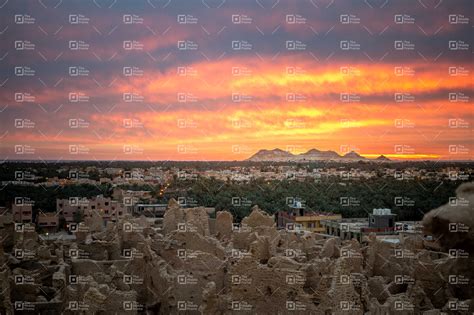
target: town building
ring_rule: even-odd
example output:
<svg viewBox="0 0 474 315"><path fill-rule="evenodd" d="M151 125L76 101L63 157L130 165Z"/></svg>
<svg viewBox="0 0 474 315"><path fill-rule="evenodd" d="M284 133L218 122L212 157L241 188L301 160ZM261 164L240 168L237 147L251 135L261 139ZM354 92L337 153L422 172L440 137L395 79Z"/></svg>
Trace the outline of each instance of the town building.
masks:
<svg viewBox="0 0 474 315"><path fill-rule="evenodd" d="M372 214L369 214L368 218L351 218L334 221L335 220L325 220L321 221L321 224L325 230L326 234L337 236L344 240L355 238L360 241L364 235L372 233L379 235L389 235L395 233L395 214L392 214L390 209L373 209Z"/></svg>
<svg viewBox="0 0 474 315"><path fill-rule="evenodd" d="M32 205L30 204L18 204L14 203L12 206L12 210L14 222L19 223L31 223L33 214Z"/></svg>
<svg viewBox="0 0 474 315"><path fill-rule="evenodd" d="M130 208L123 203L100 195L99 195L90 199L84 198L57 199L57 210L58 214L62 214L66 221L68 223L80 221L87 217L91 217L94 211L99 214L105 222L110 221L116 221L130 212Z"/></svg>
<svg viewBox="0 0 474 315"><path fill-rule="evenodd" d="M59 226L59 216L55 213L47 212L45 213L41 211L40 210L36 218L36 223L38 228L42 231L52 233L57 231Z"/></svg>
<svg viewBox="0 0 474 315"><path fill-rule="evenodd" d="M275 214L276 224L277 222L277 228L282 229L290 229L301 230L311 232L321 233L326 231L326 228L320 223L324 220L325 221L341 220L342 218L340 214L337 214L325 212L320 212L308 211L302 206L301 202L296 202L288 207L291 209L287 211L280 211Z"/></svg>

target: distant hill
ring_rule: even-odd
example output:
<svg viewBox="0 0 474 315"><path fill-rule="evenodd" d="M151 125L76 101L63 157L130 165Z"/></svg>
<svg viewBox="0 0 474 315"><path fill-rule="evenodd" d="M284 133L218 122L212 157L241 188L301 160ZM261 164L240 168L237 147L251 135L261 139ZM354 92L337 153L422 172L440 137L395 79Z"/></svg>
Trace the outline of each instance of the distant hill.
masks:
<svg viewBox="0 0 474 315"><path fill-rule="evenodd" d="M293 162L314 161L386 161L391 161L391 160L382 155L375 159L368 159L360 155L356 152L352 151L348 153L343 156L339 155L337 152L329 150L327 151L323 151L313 148L304 153L294 155L290 152L277 148L274 149L270 150L262 149L246 160L251 161L261 161L284 162L288 162L295 161Z"/></svg>
<svg viewBox="0 0 474 315"><path fill-rule="evenodd" d="M383 155L380 155L380 156L375 159L375 160L380 161L388 161L386 162L390 161L391 161L391 160Z"/></svg>
<svg viewBox="0 0 474 315"><path fill-rule="evenodd" d="M295 156L291 153L277 148L276 149L270 150L260 150L248 159L250 161L285 161L290 160Z"/></svg>

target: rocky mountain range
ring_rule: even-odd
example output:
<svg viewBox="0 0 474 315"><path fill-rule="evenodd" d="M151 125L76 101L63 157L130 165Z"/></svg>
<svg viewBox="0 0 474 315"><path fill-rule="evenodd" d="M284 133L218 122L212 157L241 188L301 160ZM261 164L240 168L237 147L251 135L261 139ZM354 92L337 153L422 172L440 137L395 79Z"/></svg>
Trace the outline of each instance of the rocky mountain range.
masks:
<svg viewBox="0 0 474 315"><path fill-rule="evenodd" d="M359 155L356 151L351 151L344 155L340 155L336 152L331 150L323 151L316 149L311 149L304 153L296 154L276 148L277 149L270 150L262 149L246 160L251 161L262 161L285 162L296 161L294 162L315 161L369 161L386 162L391 160L382 155L374 159L369 159Z"/></svg>

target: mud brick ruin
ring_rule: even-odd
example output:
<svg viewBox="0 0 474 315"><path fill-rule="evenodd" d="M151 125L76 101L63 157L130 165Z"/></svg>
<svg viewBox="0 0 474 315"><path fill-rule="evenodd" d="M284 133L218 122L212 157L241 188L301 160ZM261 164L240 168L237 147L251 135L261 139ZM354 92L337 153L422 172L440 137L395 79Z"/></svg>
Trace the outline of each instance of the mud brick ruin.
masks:
<svg viewBox="0 0 474 315"><path fill-rule="evenodd" d="M370 235L360 242L312 233L298 233L276 229L274 219L257 207L239 224L234 223L231 212L217 212L214 219L210 219L211 208L182 208L172 199L161 224L144 217L127 217L116 223L109 222L105 227L92 217L77 226L75 232L55 239L41 237L26 225L15 225L9 217L2 217L0 223L0 314L269 314L471 314L474 310L474 207L450 203L426 214L423 221L425 233L421 235L398 234L398 242L389 243ZM458 187L458 198L474 204L474 184L470 183Z"/></svg>

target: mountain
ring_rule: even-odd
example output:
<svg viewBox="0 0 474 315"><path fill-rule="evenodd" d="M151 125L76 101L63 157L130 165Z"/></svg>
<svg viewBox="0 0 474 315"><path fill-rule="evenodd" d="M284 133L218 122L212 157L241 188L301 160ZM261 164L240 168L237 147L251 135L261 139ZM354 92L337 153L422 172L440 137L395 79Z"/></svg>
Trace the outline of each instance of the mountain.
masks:
<svg viewBox="0 0 474 315"><path fill-rule="evenodd" d="M313 148L304 153L299 154L295 154L276 148L271 150L262 149L246 160L259 162L263 161L276 162L296 162L319 161L339 161L343 162L358 161L368 161L387 162L391 160L382 155L374 159L367 159L356 152L352 151L342 156L336 152L331 150L323 151Z"/></svg>
<svg viewBox="0 0 474 315"><path fill-rule="evenodd" d="M342 157L334 151L321 151L316 149L312 149L297 156L299 157L303 160L321 160L338 159Z"/></svg>
<svg viewBox="0 0 474 315"><path fill-rule="evenodd" d="M366 160L366 158L353 151L350 152L346 154L342 157L343 159L360 160Z"/></svg>
<svg viewBox="0 0 474 315"><path fill-rule="evenodd" d="M386 162L390 161L391 161L391 160L383 155L381 155L374 160L383 162L388 161Z"/></svg>
<svg viewBox="0 0 474 315"><path fill-rule="evenodd" d="M289 152L277 148L272 150L268 150L264 149L260 150L248 159L250 161L286 161L294 159L294 155Z"/></svg>

